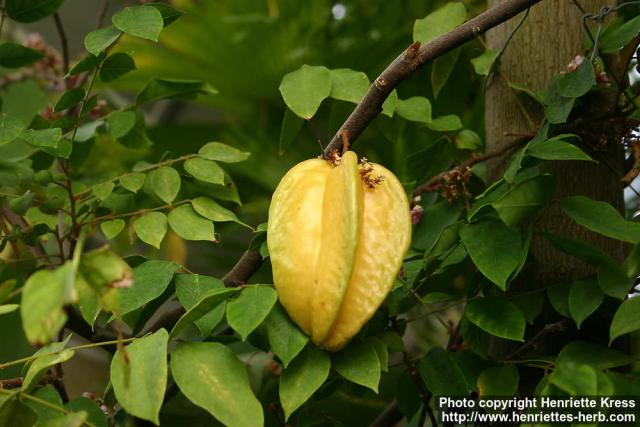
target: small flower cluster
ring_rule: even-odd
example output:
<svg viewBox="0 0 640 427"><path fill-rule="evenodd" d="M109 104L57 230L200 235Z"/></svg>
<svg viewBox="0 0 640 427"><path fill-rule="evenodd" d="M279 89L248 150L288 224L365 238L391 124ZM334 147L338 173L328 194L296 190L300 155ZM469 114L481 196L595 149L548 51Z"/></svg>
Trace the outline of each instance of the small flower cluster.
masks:
<svg viewBox="0 0 640 427"><path fill-rule="evenodd" d="M381 184L384 180L384 176L378 175L374 175L373 166L368 162L367 158L363 157L360 161L360 174L363 181L368 187L372 189Z"/></svg>
<svg viewBox="0 0 640 427"><path fill-rule="evenodd" d="M467 187L467 185L472 175L471 167L464 167L462 168L456 168L444 174L442 178L441 194L451 203L457 200L462 196L469 200L472 196Z"/></svg>

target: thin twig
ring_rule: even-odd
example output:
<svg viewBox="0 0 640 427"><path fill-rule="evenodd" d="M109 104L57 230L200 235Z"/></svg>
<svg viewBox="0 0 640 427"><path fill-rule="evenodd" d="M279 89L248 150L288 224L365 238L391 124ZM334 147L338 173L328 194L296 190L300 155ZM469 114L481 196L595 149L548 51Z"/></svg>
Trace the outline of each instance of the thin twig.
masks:
<svg viewBox="0 0 640 427"><path fill-rule="evenodd" d="M528 135L527 136L521 137L509 143L505 144L490 152L479 156L472 156L463 164L452 169L441 173L433 177L423 184L415 188L414 193L413 192L414 197L424 193L436 191L440 188L443 177L457 170L463 170L471 167L478 163L486 161L493 158L502 156L514 149L519 147L530 140L534 136Z"/></svg>
<svg viewBox="0 0 640 427"><path fill-rule="evenodd" d="M108 0L103 0L103 1L98 12L96 20L96 27L97 29L101 28L103 24L110 5L110 1Z"/></svg>
<svg viewBox="0 0 640 427"><path fill-rule="evenodd" d="M60 40L63 59L63 70L65 76L69 72L70 66L70 59L68 39L66 33L59 14L57 12L53 14L53 17L55 24ZM65 83L68 90L70 87L70 81L67 79L65 79Z"/></svg>

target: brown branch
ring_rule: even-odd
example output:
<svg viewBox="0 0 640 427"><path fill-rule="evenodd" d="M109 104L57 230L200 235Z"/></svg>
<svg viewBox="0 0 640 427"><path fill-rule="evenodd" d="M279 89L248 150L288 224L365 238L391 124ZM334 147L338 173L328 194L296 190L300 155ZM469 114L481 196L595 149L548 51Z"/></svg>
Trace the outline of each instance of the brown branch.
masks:
<svg viewBox="0 0 640 427"><path fill-rule="evenodd" d="M8 379L0 380L0 390L5 389L13 389L21 387L24 381L24 377L19 377L15 378ZM46 374L39 382L40 385L50 384L54 382L56 378L52 375Z"/></svg>
<svg viewBox="0 0 640 427"><path fill-rule="evenodd" d="M433 177L423 184L415 188L413 195L418 196L424 193L438 191L442 184L443 178L448 174L458 171L462 171L475 165L493 158L502 156L529 141L534 136L525 135L509 143L504 144L495 150L478 156L472 156L464 163L450 170L441 173Z"/></svg>
<svg viewBox="0 0 640 427"><path fill-rule="evenodd" d="M323 152L323 157L328 158L329 152L342 149L342 142L341 135L348 134L351 145L359 137L373 119L381 113L383 103L399 83L407 78L427 63L441 56L484 33L488 30L507 21L521 12L540 2L542 0L505 0L496 6L471 19L453 30L440 36L423 46L415 43L393 61L375 80L362 100L341 127Z"/></svg>
<svg viewBox="0 0 640 427"><path fill-rule="evenodd" d="M259 268L263 262L262 256L260 255L259 251L251 250L246 250L236 264L223 278L224 285L228 287L233 287L245 284L249 279Z"/></svg>
<svg viewBox="0 0 640 427"><path fill-rule="evenodd" d="M69 71L70 67L70 59L68 39L63 25L60 17L58 13L54 13L53 17L55 24L60 40L63 59L63 71L66 76ZM65 84L67 85L67 89L69 89L70 80L66 79Z"/></svg>

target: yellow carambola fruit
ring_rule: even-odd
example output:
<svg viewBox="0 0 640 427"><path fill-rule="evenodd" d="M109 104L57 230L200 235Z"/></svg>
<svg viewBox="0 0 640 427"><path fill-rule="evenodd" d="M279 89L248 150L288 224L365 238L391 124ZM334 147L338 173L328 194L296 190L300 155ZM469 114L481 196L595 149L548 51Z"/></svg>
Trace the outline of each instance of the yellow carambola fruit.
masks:
<svg viewBox="0 0 640 427"><path fill-rule="evenodd" d="M340 349L354 337L380 306L390 290L411 240L411 224L408 201L403 188L392 172L379 165L371 163L359 166L355 152L347 151L336 167L324 160L312 159L299 163L284 176L273 195L269 212L267 242L272 265L274 282L280 301L291 317L317 345L333 351Z"/></svg>

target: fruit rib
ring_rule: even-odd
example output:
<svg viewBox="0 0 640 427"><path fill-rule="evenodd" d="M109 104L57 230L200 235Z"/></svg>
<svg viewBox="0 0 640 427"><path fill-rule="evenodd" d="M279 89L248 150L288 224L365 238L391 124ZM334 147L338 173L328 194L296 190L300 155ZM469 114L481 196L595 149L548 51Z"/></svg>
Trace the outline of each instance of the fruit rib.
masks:
<svg viewBox="0 0 640 427"><path fill-rule="evenodd" d="M313 291L314 274L319 256L322 234L323 199L325 194L327 178L334 169L328 162L318 159L311 159L298 164L284 176L273 195L269 211L267 242L271 258L274 282L281 302L293 320L309 335L311 334L311 321L309 308Z"/></svg>
<svg viewBox="0 0 640 427"><path fill-rule="evenodd" d="M411 241L411 225L408 202L403 187L392 173L380 165L372 164L373 168L372 176L383 176L384 180L373 188L364 188L364 210L362 228L360 235L353 269L349 283L332 330L322 345L329 350L337 350L344 346L362 327L373 315L387 295L402 264L403 258ZM367 187L359 181L362 187Z"/></svg>
<svg viewBox="0 0 640 427"><path fill-rule="evenodd" d="M314 342L319 345L325 340L335 321L350 280L355 259L358 240L362 224L363 200L363 187L359 174L356 155L352 152L345 152L339 165L332 170L328 177L323 203L322 232L322 239L311 303L311 335Z"/></svg>

